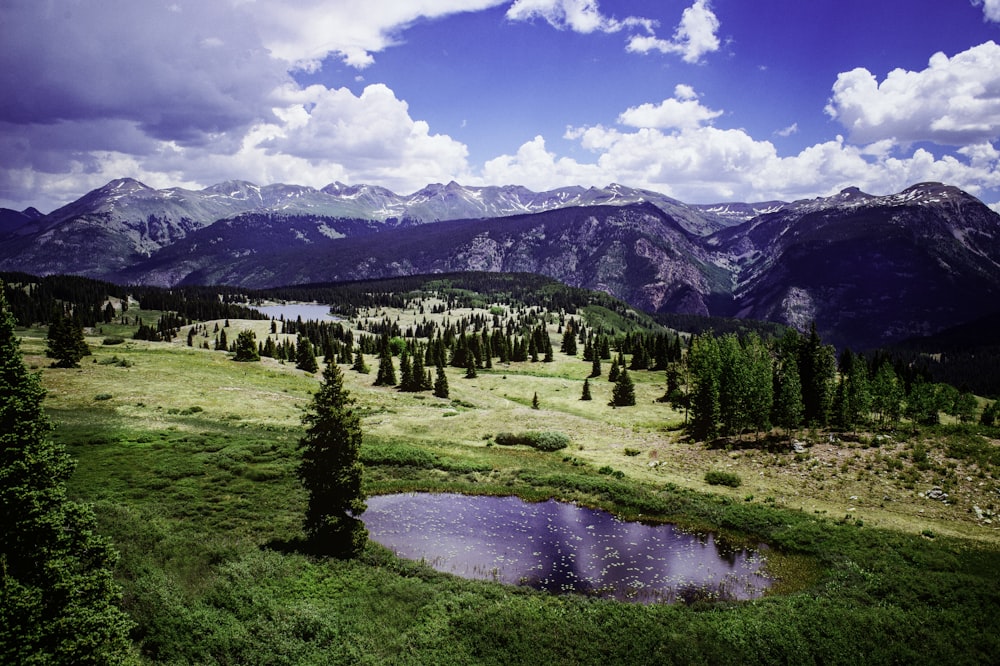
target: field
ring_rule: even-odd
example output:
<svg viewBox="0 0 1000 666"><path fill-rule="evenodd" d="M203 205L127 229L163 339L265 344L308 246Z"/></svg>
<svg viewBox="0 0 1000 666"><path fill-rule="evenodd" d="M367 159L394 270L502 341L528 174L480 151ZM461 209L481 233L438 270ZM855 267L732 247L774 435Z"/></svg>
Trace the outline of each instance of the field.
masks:
<svg viewBox="0 0 1000 666"><path fill-rule="evenodd" d="M150 663L920 663L943 660L982 664L998 652L1000 533L993 520L1000 475L996 441L969 427L904 428L887 436L798 432L799 454L784 435L756 441L750 436L711 448L684 438L684 414L656 401L665 391L663 372L635 371L636 407L610 407L611 383L605 377L591 380L592 402L579 400L591 364L556 353L554 362L499 364L469 380L458 368L448 368L449 400L372 385L377 358L368 356L368 376L343 367L348 387L363 418L368 493L421 490L521 495L527 499L558 498L611 510L624 517L671 521L693 530L719 529L732 538L770 544L774 594L740 604L700 602L690 606L638 606L457 579L396 557L372 543L357 562L317 559L294 549L306 500L294 476L300 419L319 378L273 359L238 364L223 352L185 346L186 329L171 343L131 341L105 346L108 336L129 334L127 327L110 325L88 338L93 353L78 369L50 369L40 330L24 331L25 362L42 370L47 412L78 463L70 492L94 506L102 527L122 554L117 574L135 627L137 658ZM493 445L497 433L554 430L570 437L570 447L554 453ZM372 321L388 318L404 326L432 316L458 318L468 313L422 314L413 309L362 312ZM266 338L270 323L230 320L230 341L245 327ZM706 483L706 472L729 471L743 482L735 488ZM923 496L937 485L947 494L947 502ZM548 330L558 351L556 322Z"/></svg>

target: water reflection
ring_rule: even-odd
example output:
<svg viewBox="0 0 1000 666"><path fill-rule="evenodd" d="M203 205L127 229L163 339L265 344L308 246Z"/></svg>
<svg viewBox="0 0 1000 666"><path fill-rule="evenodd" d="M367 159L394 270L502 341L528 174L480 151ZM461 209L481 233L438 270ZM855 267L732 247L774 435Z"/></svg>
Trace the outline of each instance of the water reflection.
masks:
<svg viewBox="0 0 1000 666"><path fill-rule="evenodd" d="M711 534L690 534L670 526L621 521L610 514L552 500L530 504L518 498L419 493L377 496L368 499L368 509L362 516L372 538L407 559L423 560L436 569L469 578L495 580L555 592L576 592L624 600L646 602L691 601L695 599L747 599L760 596L770 583L761 571L763 560L760 551L728 549Z"/></svg>

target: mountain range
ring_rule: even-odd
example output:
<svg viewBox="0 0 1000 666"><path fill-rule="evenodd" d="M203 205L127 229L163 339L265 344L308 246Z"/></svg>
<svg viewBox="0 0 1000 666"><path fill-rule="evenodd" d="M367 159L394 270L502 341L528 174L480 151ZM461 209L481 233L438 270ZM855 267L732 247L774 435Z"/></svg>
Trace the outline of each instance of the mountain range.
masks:
<svg viewBox="0 0 1000 666"><path fill-rule="evenodd" d="M471 270L535 272L575 285L607 292L645 310L766 319L804 328L814 321L826 340L860 349L936 332L1000 310L1000 215L960 189L937 183L920 183L892 196L873 196L851 187L834 196L800 201L690 205L655 192L614 185L603 188L570 187L538 193L519 186L468 188L455 183L432 185L410 195L399 195L380 187L336 183L320 189L289 185L258 186L233 180L201 190L153 189L131 179L119 179L53 212L0 210L0 270L46 274L71 273L123 283L159 284L226 284L256 288L291 284Z"/></svg>

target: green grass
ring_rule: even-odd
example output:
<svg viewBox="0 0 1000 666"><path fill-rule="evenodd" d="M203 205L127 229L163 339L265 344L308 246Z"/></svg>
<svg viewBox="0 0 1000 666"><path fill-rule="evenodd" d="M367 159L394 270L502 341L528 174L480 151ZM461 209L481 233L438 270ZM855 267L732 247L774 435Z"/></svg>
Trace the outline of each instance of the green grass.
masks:
<svg viewBox="0 0 1000 666"><path fill-rule="evenodd" d="M664 391L660 374L634 372L639 405L617 410L607 405L611 384L593 380L594 402L577 400L590 364L556 354L556 363L501 366L465 381L461 369L449 369L450 401L370 386L375 376L344 372L362 418L368 492L443 491L561 499L612 511L625 518L674 522L689 530L716 530L722 539L770 545L769 570L778 580L774 594L752 602L680 606L632 605L460 579L396 557L372 543L357 562L318 559L294 550L306 499L294 475L301 414L318 379L275 361L237 365L225 355L175 344L135 342L103 347L96 335L80 370L51 369L43 355L44 339L27 331L26 361L42 369L50 418L78 463L70 488L74 497L93 503L101 527L122 554L116 574L124 589L123 605L138 623L133 638L147 663L263 664L774 663L987 663L1000 651L1000 553L993 528L976 522L961 504L947 506L903 494L903 482L892 475L912 471L923 484L954 462L964 480L967 464L992 464L991 450L976 435L945 429L923 442L925 471L910 460L912 442L892 441L875 448L815 441L804 456L753 448L713 449L685 441L676 428L684 416L654 401ZM501 432L556 431L568 435L571 446L556 453L492 445L491 438ZM740 489L707 485L704 475L715 468L742 477ZM902 470L883 471L853 478L875 456L899 461ZM542 409L529 408L537 391ZM896 499L878 507L882 494Z"/></svg>

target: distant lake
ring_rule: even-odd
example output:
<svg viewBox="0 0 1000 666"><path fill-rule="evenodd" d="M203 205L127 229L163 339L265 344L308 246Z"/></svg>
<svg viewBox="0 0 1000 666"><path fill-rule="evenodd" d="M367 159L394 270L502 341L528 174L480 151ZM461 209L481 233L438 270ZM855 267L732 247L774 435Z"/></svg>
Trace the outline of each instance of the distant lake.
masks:
<svg viewBox="0 0 1000 666"><path fill-rule="evenodd" d="M304 321L312 320L319 321L336 321L340 319L329 314L329 305L310 303L286 303L251 307L272 318L294 321L300 317Z"/></svg>
<svg viewBox="0 0 1000 666"><path fill-rule="evenodd" d="M515 497L469 496L457 494L416 493L369 497L367 511L361 516L372 538L405 559L422 560L437 570L469 578L523 585L556 593L574 592L621 600L647 603L721 599L739 600L760 597L771 583L762 572L764 559L760 550L731 549L711 534L686 533L670 525L653 525L619 520L611 514L556 501L529 503Z"/></svg>

